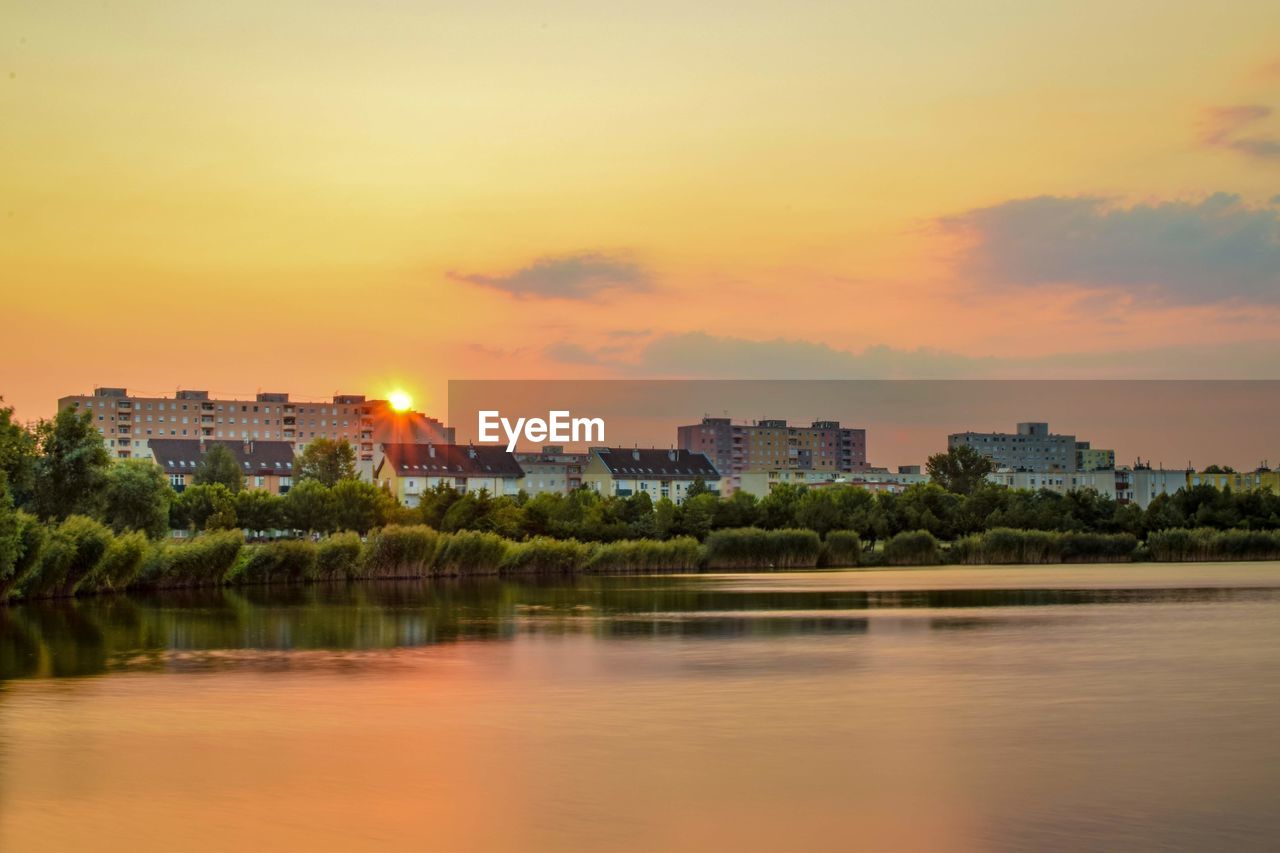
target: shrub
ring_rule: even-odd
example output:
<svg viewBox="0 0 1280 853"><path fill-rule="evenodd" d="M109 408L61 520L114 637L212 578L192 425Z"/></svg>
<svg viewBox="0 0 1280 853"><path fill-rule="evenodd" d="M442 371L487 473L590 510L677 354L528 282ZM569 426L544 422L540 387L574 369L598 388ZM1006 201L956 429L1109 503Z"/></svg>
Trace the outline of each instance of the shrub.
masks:
<svg viewBox="0 0 1280 853"><path fill-rule="evenodd" d="M651 540L621 540L593 545L583 569L588 572L640 572L663 571L696 571L702 563L703 549L694 537L682 536L663 541Z"/></svg>
<svg viewBox="0 0 1280 853"><path fill-rule="evenodd" d="M343 532L331 535L320 542L316 549L315 562L315 578L322 580L350 579L358 576L360 569L360 561L362 546L359 535L352 532Z"/></svg>
<svg viewBox="0 0 1280 853"><path fill-rule="evenodd" d="M919 530L899 532L886 542L884 550L884 560L887 565L898 566L912 566L935 565L941 561L938 540L928 531Z"/></svg>
<svg viewBox="0 0 1280 853"><path fill-rule="evenodd" d="M501 573L522 574L564 574L582 570L591 554L589 547L574 539L558 540L545 537L536 537L524 542L509 544L500 568Z"/></svg>
<svg viewBox="0 0 1280 853"><path fill-rule="evenodd" d="M500 570L509 547L514 544L492 533L473 531L458 531L442 536L433 567L438 574L455 575L495 574Z"/></svg>
<svg viewBox="0 0 1280 853"><path fill-rule="evenodd" d="M815 531L797 529L763 530L756 528L739 528L712 532L706 539L706 566L711 569L780 569L813 567L817 565L822 543Z"/></svg>
<svg viewBox="0 0 1280 853"><path fill-rule="evenodd" d="M282 540L263 544L249 546L225 577L225 582L232 584L298 583L311 579L314 575L316 560L316 546L309 541L295 540Z"/></svg>
<svg viewBox="0 0 1280 853"><path fill-rule="evenodd" d="M99 522L84 516L72 515L54 528L43 548L33 571L28 574L21 587L23 597L46 597L72 595L82 579L89 575L106 551L112 539L111 531Z"/></svg>
<svg viewBox="0 0 1280 853"><path fill-rule="evenodd" d="M424 525L389 525L373 532L363 551L359 572L362 576L387 578L396 577L422 577L430 572L440 545L440 536L435 530Z"/></svg>
<svg viewBox="0 0 1280 853"><path fill-rule="evenodd" d="M833 530L828 532L823 543L822 556L820 564L829 567L850 567L859 565L861 553L861 540L856 532L848 530Z"/></svg>

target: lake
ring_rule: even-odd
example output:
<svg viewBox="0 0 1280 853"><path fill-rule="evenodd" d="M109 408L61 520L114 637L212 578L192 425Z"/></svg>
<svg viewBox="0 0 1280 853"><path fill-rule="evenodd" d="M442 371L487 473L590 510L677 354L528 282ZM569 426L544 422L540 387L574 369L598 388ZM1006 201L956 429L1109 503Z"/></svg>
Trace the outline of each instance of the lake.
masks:
<svg viewBox="0 0 1280 853"><path fill-rule="evenodd" d="M1280 563L1028 567L410 582L170 593L0 608L0 850L311 850L567 851L578 850L1274 850L1280 842Z"/></svg>

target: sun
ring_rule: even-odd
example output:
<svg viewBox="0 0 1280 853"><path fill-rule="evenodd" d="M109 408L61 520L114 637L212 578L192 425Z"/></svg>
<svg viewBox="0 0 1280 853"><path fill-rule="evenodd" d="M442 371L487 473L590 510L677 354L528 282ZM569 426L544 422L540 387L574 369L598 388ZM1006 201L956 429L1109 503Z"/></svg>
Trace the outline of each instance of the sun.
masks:
<svg viewBox="0 0 1280 853"><path fill-rule="evenodd" d="M389 394L388 400L392 408L398 412L404 412L410 409L412 405L412 399L408 393L402 390L396 390Z"/></svg>

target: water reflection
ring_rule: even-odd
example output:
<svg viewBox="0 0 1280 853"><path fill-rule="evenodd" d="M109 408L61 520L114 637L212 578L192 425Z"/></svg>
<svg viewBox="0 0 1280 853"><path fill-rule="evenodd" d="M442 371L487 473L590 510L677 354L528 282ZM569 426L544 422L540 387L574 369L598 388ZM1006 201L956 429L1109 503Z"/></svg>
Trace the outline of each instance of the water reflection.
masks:
<svg viewBox="0 0 1280 853"><path fill-rule="evenodd" d="M965 570L972 586L957 585L955 573L805 573L759 577L709 576L541 578L522 580L413 581L193 591L46 602L0 608L0 678L56 678L132 670L327 665L340 669L384 659L358 653L466 641L496 641L522 635L582 633L603 639L653 638L720 639L791 636L863 635L869 631L869 616L891 612L934 611L921 623L934 631L984 630L1012 624L1009 616L983 617L981 610L1125 604L1179 604L1277 599L1280 587L1253 583L1247 575L1220 586L1184 583L1178 569L1169 569L1163 585L1147 571L1134 586L1083 587L1076 585L1021 587L1006 585L1017 575ZM351 655L300 656L307 651L347 652ZM1065 568L1064 581L1083 569ZM1038 583L1054 577L1041 572Z"/></svg>

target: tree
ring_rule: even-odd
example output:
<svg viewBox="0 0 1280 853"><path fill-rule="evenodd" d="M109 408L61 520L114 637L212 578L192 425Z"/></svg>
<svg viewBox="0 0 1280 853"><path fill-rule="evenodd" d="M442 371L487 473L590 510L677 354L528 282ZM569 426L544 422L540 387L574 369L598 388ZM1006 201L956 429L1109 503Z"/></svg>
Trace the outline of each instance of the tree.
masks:
<svg viewBox="0 0 1280 853"><path fill-rule="evenodd" d="M235 495L235 509L238 527L255 532L261 532L281 528L284 522L283 499L262 489L246 489Z"/></svg>
<svg viewBox="0 0 1280 853"><path fill-rule="evenodd" d="M63 519L72 514L97 515L101 504L102 488L111 460L101 436L93 425L90 412L79 414L71 407L60 411L52 420L40 422L36 430L36 442L39 452L33 467L34 482L31 503L39 517L47 519Z"/></svg>
<svg viewBox="0 0 1280 853"><path fill-rule="evenodd" d="M395 502L390 494L371 483L352 479L341 479L330 491L333 504L332 515L334 529L354 531L363 534L386 523L388 515Z"/></svg>
<svg viewBox="0 0 1280 853"><path fill-rule="evenodd" d="M295 458L294 465L295 480L299 482L313 480L331 488L343 480L353 480L357 477L355 448L345 439L337 441L325 438L318 438L311 441L300 455Z"/></svg>
<svg viewBox="0 0 1280 853"><path fill-rule="evenodd" d="M710 532L719 500L716 494L704 491L691 497L687 497L678 507L677 526L681 533L692 536L701 540Z"/></svg>
<svg viewBox="0 0 1280 853"><path fill-rule="evenodd" d="M284 511L286 523L292 528L298 530L327 532L333 529L334 501L329 489L316 480L308 480L293 486L284 498Z"/></svg>
<svg viewBox="0 0 1280 853"><path fill-rule="evenodd" d="M1235 469L1228 465L1212 464L1203 469L1203 473L1218 474L1229 474L1236 473Z"/></svg>
<svg viewBox="0 0 1280 853"><path fill-rule="evenodd" d="M162 536L168 531L171 503L175 496L171 486L158 466L146 460L120 460L113 465L106 477L104 495L104 521L118 533L133 530L141 531L155 539Z"/></svg>
<svg viewBox="0 0 1280 853"><path fill-rule="evenodd" d="M948 491L958 494L967 495L971 494L986 482L987 475L995 471L995 462L967 445L958 445L945 452L932 455L927 461L927 471L932 481Z"/></svg>
<svg viewBox="0 0 1280 853"><path fill-rule="evenodd" d="M12 419L12 407L0 407L0 492L7 487L16 505L21 506L30 500L33 486L37 447L35 436L27 429Z"/></svg>
<svg viewBox="0 0 1280 853"><path fill-rule="evenodd" d="M172 514L173 524L195 530L233 529L238 526L235 495L222 483L209 483L188 486L173 503L174 509Z"/></svg>
<svg viewBox="0 0 1280 853"><path fill-rule="evenodd" d="M240 464L233 453L223 444L212 444L204 453L196 468L193 478L194 485L205 485L222 484L233 496L243 488L244 475Z"/></svg>

